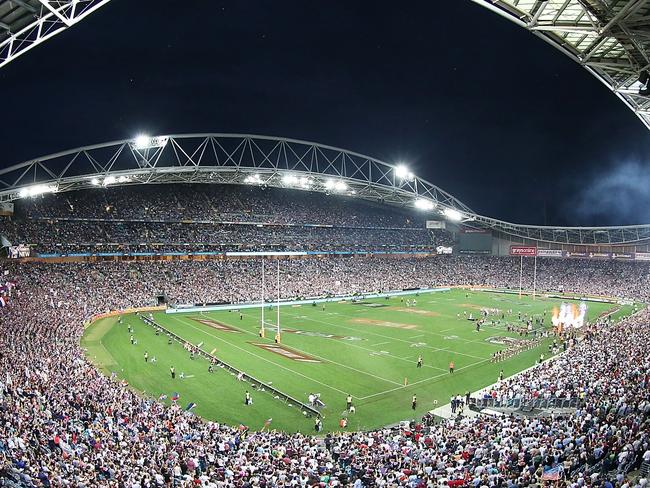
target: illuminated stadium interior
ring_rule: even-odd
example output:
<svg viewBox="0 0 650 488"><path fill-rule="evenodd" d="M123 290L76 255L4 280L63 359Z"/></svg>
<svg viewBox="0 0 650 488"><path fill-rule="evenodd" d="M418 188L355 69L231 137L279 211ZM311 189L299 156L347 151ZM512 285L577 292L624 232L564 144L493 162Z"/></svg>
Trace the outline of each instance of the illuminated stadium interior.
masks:
<svg viewBox="0 0 650 488"><path fill-rule="evenodd" d="M203 133L137 136L45 155L0 170L0 487L339 487L645 488L650 470L650 224L592 227L535 226L485 216L399 161L391 162L316 142L249 134ZM650 128L648 109L650 3L642 0L472 0L551 43L597 76ZM98 9L107 1L0 0L0 67Z"/></svg>

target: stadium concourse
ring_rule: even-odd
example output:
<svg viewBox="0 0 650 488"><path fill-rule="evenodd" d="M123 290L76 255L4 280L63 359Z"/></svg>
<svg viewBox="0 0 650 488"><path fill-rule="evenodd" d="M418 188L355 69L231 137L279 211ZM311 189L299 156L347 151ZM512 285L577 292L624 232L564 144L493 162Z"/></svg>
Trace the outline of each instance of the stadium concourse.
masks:
<svg viewBox="0 0 650 488"><path fill-rule="evenodd" d="M1 366L0 451L3 483L7 486L108 486L141 487L164 486L440 486L536 486L558 477L570 486L644 486L645 478L632 484L626 475L650 460L649 417L650 356L646 353L650 334L650 314L645 310L616 324L596 323L564 357L501 383L498 394L577 396L582 400L575 413L553 417L458 418L434 425L427 416L414 428L342 433L318 437L270 431L255 432L205 421L175 405L170 407L138 396L121 383L101 374L86 360L79 344L84 319L96 312L152 304L153 294L162 288L175 303L225 300L248 301L257 294L256 261L229 260L196 262L25 263L4 265L6 285L12 292L7 305L1 310L0 361ZM337 279L347 291L373 291L381 281L387 288L452 283L516 287L518 262L512 258L438 256L425 258L326 258L285 261L290 276L282 290L283 297L328 294ZM539 287L648 299L648 267L640 263L539 259L538 272Z"/></svg>

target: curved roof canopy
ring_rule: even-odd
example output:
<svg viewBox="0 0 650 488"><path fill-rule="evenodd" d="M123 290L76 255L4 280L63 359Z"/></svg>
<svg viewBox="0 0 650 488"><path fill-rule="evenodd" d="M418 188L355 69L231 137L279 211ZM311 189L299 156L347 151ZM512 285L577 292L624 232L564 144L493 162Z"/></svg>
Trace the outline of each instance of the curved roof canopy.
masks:
<svg viewBox="0 0 650 488"><path fill-rule="evenodd" d="M650 2L646 0L472 0L523 27L560 50L580 64L609 88L636 114L646 127L650 127Z"/></svg>
<svg viewBox="0 0 650 488"><path fill-rule="evenodd" d="M20 55L78 22L111 0L0 0L0 68Z"/></svg>
<svg viewBox="0 0 650 488"><path fill-rule="evenodd" d="M650 239L650 225L618 227L552 227L515 224L480 215L459 200L432 183L413 174L407 168L343 149L305 141L276 137L242 134L212 134L146 136L83 147L38 158L0 170L0 203L44 194L84 189L141 184L194 183L244 184L334 193L404 207L414 207L435 219L446 219L470 227L494 230L503 235L556 244L617 244L632 243Z"/></svg>

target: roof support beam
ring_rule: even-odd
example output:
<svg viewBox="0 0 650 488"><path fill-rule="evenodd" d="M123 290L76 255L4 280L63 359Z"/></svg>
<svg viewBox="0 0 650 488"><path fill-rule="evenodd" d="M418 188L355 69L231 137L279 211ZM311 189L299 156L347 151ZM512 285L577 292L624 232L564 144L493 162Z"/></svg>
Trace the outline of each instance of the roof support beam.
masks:
<svg viewBox="0 0 650 488"><path fill-rule="evenodd" d="M22 0L9 0L9 3L13 3L19 6L33 14L37 13L37 9L35 7L28 3Z"/></svg>
<svg viewBox="0 0 650 488"><path fill-rule="evenodd" d="M67 26L69 27L71 25L71 21L69 19L62 15L60 11L55 8L50 4L49 0L38 0L42 5L60 20Z"/></svg>

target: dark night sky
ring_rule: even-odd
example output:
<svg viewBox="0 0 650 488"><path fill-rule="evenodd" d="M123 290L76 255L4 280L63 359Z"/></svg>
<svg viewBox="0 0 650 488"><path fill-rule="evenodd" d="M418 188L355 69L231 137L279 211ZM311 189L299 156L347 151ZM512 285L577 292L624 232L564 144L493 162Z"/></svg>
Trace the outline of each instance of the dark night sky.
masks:
<svg viewBox="0 0 650 488"><path fill-rule="evenodd" d="M373 1L228 1L114 0L81 23L0 69L3 114L1 167L37 156L82 145L130 137L138 133L245 132L305 139L345 148L392 162L406 161L414 172L442 187L482 214L522 223L596 225L650 222L650 135L637 118L607 88L564 55L519 27L467 0L395 2Z"/></svg>

